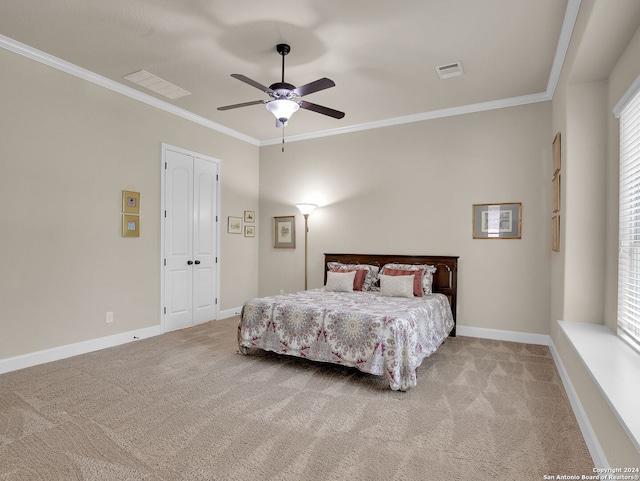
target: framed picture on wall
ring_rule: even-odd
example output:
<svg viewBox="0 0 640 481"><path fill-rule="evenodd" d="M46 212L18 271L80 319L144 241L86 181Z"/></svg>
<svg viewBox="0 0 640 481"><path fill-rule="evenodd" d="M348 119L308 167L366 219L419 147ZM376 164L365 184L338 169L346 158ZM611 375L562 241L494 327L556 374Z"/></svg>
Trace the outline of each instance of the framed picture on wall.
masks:
<svg viewBox="0 0 640 481"><path fill-rule="evenodd" d="M126 214L140 214L140 192L135 192L123 190L122 193L123 205L122 212Z"/></svg>
<svg viewBox="0 0 640 481"><path fill-rule="evenodd" d="M500 203L498 204L473 204L473 239L521 239L521 221L522 203Z"/></svg>
<svg viewBox="0 0 640 481"><path fill-rule="evenodd" d="M255 237L255 226L251 225L245 225L244 228L244 236L247 237Z"/></svg>
<svg viewBox="0 0 640 481"><path fill-rule="evenodd" d="M552 217L552 249L555 253L560 251L560 213Z"/></svg>
<svg viewBox="0 0 640 481"><path fill-rule="evenodd" d="M124 214L122 216L122 237L139 237L140 233L140 219L138 215Z"/></svg>
<svg viewBox="0 0 640 481"><path fill-rule="evenodd" d="M553 141L553 149L554 171L554 177L560 172L561 168L561 135L559 131L555 137Z"/></svg>
<svg viewBox="0 0 640 481"><path fill-rule="evenodd" d="M278 216L274 218L274 248L295 248L295 216Z"/></svg>
<svg viewBox="0 0 640 481"><path fill-rule="evenodd" d="M242 218L238 217L229 216L228 219L228 227L227 232L231 234L241 234L242 232Z"/></svg>
<svg viewBox="0 0 640 481"><path fill-rule="evenodd" d="M247 223L254 223L255 221L255 211L244 211L244 222Z"/></svg>
<svg viewBox="0 0 640 481"><path fill-rule="evenodd" d="M552 182L553 196L553 213L558 213L561 209L561 173L557 172Z"/></svg>

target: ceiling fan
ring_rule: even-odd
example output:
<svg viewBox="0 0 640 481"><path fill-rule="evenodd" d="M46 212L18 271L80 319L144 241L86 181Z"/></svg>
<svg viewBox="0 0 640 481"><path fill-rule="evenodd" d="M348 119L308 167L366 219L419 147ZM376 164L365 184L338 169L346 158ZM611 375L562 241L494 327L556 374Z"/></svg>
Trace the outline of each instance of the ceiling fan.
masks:
<svg viewBox="0 0 640 481"><path fill-rule="evenodd" d="M221 111L259 104L265 104L267 109L276 117L276 127L284 127L294 112L301 108L339 119L344 117L346 113L303 100L300 97L336 86L334 82L327 78L322 78L296 88L294 85L284 82L285 56L292 50L288 44L278 44L275 49L282 57L282 80L267 87L241 74L230 74L235 78L263 91L270 96L271 100L259 100L219 107Z"/></svg>

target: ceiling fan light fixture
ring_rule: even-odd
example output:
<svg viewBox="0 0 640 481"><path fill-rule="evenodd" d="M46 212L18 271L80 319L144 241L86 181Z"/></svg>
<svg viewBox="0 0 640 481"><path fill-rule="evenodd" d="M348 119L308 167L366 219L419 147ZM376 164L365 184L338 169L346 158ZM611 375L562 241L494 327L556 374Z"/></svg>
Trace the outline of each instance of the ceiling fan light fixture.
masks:
<svg viewBox="0 0 640 481"><path fill-rule="evenodd" d="M285 125L293 113L297 111L300 107L298 103L292 100L284 99L277 99L271 101L266 104L266 108L275 116L277 123L276 125L279 125L278 122Z"/></svg>

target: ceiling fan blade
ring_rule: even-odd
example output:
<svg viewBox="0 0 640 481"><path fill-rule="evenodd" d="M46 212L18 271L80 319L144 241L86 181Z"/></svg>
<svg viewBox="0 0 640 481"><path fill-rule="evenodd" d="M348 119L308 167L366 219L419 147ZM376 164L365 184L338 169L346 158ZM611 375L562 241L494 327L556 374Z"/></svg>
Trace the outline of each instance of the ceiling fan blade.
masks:
<svg viewBox="0 0 640 481"><path fill-rule="evenodd" d="M253 101L236 104L220 107L217 108L217 110L223 111L237 108L242 107L259 104L264 104L268 102L269 101L263 100L256 100L258 101Z"/></svg>
<svg viewBox="0 0 640 481"><path fill-rule="evenodd" d="M257 82L241 74L231 74L232 77L237 79L250 85L266 93L272 93L273 91L272 89Z"/></svg>
<svg viewBox="0 0 640 481"><path fill-rule="evenodd" d="M301 108L323 114L337 119L342 119L345 115L345 113L326 107L305 101L299 101L300 108Z"/></svg>
<svg viewBox="0 0 640 481"><path fill-rule="evenodd" d="M311 82L295 89L294 88L294 92L300 97L335 86L335 83L331 80L327 78L322 78L312 82Z"/></svg>

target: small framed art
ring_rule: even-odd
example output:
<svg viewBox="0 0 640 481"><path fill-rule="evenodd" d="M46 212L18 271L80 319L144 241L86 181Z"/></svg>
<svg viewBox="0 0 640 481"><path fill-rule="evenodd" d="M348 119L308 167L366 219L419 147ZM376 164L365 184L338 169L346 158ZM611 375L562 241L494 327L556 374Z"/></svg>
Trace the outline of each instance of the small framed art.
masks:
<svg viewBox="0 0 640 481"><path fill-rule="evenodd" d="M122 214L122 237L139 237L140 233L140 218L138 215Z"/></svg>
<svg viewBox="0 0 640 481"><path fill-rule="evenodd" d="M247 223L254 223L255 221L255 211L244 211L244 222Z"/></svg>
<svg viewBox="0 0 640 481"><path fill-rule="evenodd" d="M274 218L274 248L295 248L295 216L278 216Z"/></svg>
<svg viewBox="0 0 640 481"><path fill-rule="evenodd" d="M227 232L231 234L241 234L242 232L242 218L238 217L230 216L228 218L228 225Z"/></svg>
<svg viewBox="0 0 640 481"><path fill-rule="evenodd" d="M255 237L255 226L251 225L245 225L244 228L244 237Z"/></svg>
<svg viewBox="0 0 640 481"><path fill-rule="evenodd" d="M135 192L123 190L122 193L123 203L122 212L126 214L140 214L140 192Z"/></svg>
<svg viewBox="0 0 640 481"><path fill-rule="evenodd" d="M561 168L561 135L559 131L554 138L553 145L554 177L560 172Z"/></svg>
<svg viewBox="0 0 640 481"><path fill-rule="evenodd" d="M551 228L552 236L552 251L556 252L560 252L560 214L552 216L552 230Z"/></svg>
<svg viewBox="0 0 640 481"><path fill-rule="evenodd" d="M553 179L552 183L553 195L553 213L558 213L561 209L561 176L560 172L557 172Z"/></svg>
<svg viewBox="0 0 640 481"><path fill-rule="evenodd" d="M501 203L499 204L473 204L473 239L521 239L521 219L522 203Z"/></svg>

